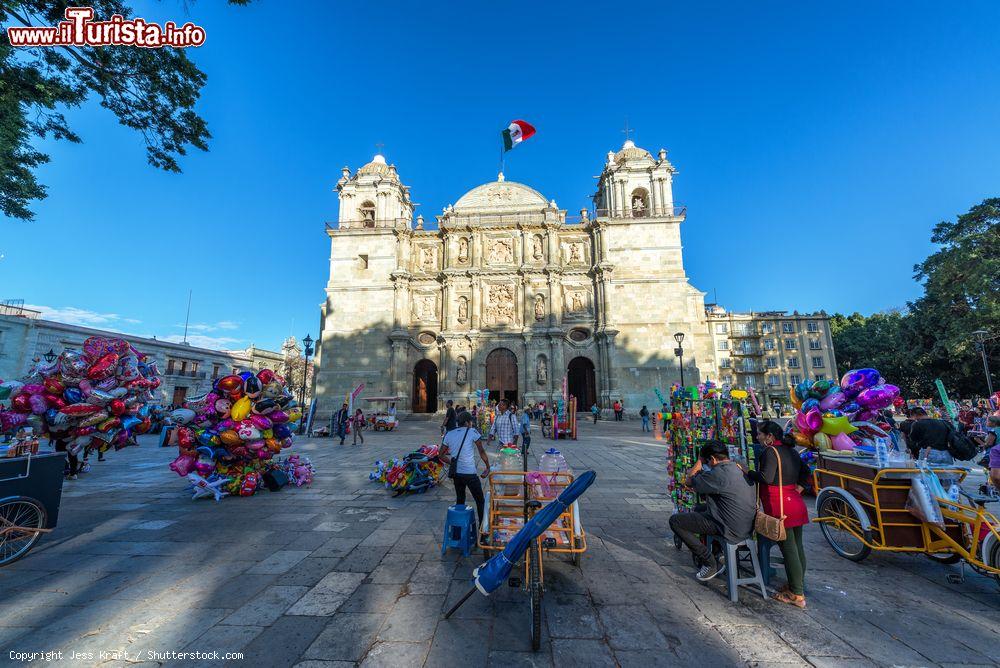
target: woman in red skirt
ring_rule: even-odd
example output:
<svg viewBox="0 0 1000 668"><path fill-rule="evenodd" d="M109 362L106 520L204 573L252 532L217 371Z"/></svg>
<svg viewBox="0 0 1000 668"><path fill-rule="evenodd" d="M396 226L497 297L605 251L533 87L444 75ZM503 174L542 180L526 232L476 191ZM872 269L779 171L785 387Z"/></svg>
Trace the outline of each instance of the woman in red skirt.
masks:
<svg viewBox="0 0 1000 668"><path fill-rule="evenodd" d="M802 608L806 606L804 594L804 579L806 560L803 546L802 527L809 522L808 513L800 492L808 485L808 471L794 448L794 440L790 435L786 435L776 422L765 421L757 425L758 440L763 447L759 460L757 470L750 472L750 478L759 483L758 490L762 511L773 517L783 517L787 538L779 546L783 557L788 584L774 595L775 600Z"/></svg>

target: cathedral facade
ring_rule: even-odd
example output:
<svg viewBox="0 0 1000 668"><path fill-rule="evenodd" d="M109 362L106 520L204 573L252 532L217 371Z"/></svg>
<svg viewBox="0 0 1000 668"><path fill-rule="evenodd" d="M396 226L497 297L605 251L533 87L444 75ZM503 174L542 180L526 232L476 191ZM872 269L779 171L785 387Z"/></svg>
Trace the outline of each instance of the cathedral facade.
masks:
<svg viewBox="0 0 1000 668"><path fill-rule="evenodd" d="M438 215L436 229L426 229L396 169L379 155L352 174L346 166L337 185L340 206L338 223L327 225L331 241L330 276L322 309L315 390L320 420L335 411L353 388L364 382L363 396L395 396L398 412L434 413L449 399L469 406L477 389L489 388L491 398L507 397L522 403L557 399L565 384L583 411L595 403L606 410L619 398L632 410L659 405L653 388L665 389L681 378L674 333L684 333L684 378L689 385L714 368L712 341L706 322L704 294L690 285L683 269L680 229L686 212L674 203L672 182L675 171L662 148L656 157L627 140L618 152L608 152L592 207L572 217L534 188L502 178L473 188Z"/></svg>

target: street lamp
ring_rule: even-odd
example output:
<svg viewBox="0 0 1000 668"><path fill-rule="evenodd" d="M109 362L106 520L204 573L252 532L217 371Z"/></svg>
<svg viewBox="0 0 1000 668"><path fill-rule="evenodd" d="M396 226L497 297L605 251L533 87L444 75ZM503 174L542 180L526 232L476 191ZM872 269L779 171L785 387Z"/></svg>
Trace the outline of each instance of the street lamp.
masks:
<svg viewBox="0 0 1000 668"><path fill-rule="evenodd" d="M298 432L301 436L304 432L307 417L304 404L305 404L306 380L307 380L309 364L309 358L313 351L312 345L314 341L308 333L302 341L304 348L305 363L303 369L303 373L300 396L300 403L303 409L303 414L300 423Z"/></svg>
<svg viewBox="0 0 1000 668"><path fill-rule="evenodd" d="M43 355L44 360L50 364L56 359L56 355L51 347L48 352Z"/></svg>
<svg viewBox="0 0 1000 668"><path fill-rule="evenodd" d="M674 354L679 358L680 374L680 382L682 389L685 385L684 377L683 354L683 348L682 344L685 337L684 332L677 332L672 336L678 345L678 347L674 349Z"/></svg>
<svg viewBox="0 0 1000 668"><path fill-rule="evenodd" d="M977 330L971 333L975 341L976 348L982 357L986 379L988 395L986 396L992 397L993 391L987 354L985 345L986 341L992 338L987 330Z"/></svg>

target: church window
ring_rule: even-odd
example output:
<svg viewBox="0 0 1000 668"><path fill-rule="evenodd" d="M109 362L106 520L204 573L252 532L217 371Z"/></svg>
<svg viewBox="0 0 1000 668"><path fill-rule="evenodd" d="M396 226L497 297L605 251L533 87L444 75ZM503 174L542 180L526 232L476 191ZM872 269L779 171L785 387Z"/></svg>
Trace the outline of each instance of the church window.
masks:
<svg viewBox="0 0 1000 668"><path fill-rule="evenodd" d="M631 201L631 205L632 217L639 218L649 216L649 197L647 191L641 188L638 188L632 192Z"/></svg>
<svg viewBox="0 0 1000 668"><path fill-rule="evenodd" d="M361 206L359 210L360 218L363 223L364 227L371 228L375 228L375 205L370 201L365 201Z"/></svg>
<svg viewBox="0 0 1000 668"><path fill-rule="evenodd" d="M369 268L369 256L366 254L359 254L359 260L360 268L364 270Z"/></svg>

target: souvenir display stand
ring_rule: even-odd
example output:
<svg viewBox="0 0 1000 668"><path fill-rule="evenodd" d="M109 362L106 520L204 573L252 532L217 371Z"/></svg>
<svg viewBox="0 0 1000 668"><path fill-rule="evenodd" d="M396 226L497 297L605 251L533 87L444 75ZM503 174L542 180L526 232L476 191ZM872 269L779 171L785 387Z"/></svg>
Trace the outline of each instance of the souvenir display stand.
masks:
<svg viewBox="0 0 1000 668"><path fill-rule="evenodd" d="M556 425L555 429L547 430L546 435L555 440L564 439L577 439L577 402L576 398L571 396L568 401L558 400L552 419Z"/></svg>

